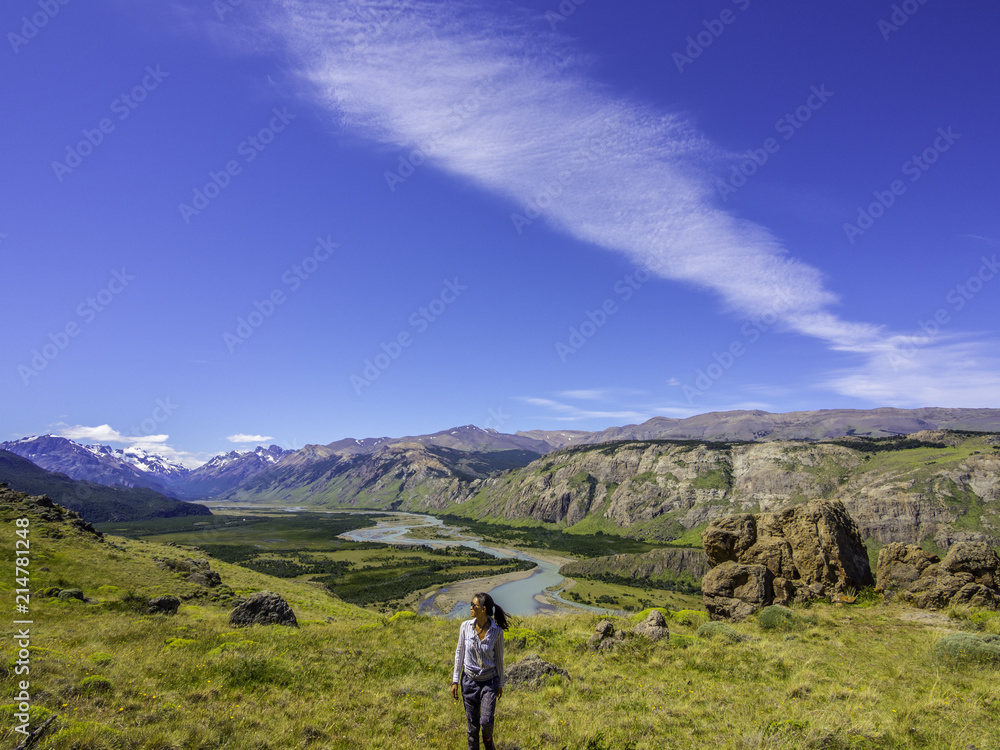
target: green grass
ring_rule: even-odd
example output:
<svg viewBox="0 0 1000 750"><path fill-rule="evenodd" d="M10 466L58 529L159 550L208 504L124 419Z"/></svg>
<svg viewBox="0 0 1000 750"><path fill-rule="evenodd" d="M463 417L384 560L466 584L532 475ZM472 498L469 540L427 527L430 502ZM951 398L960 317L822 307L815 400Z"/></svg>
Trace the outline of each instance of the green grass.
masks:
<svg viewBox="0 0 1000 750"><path fill-rule="evenodd" d="M580 578L574 578L572 586L562 594L562 598L593 606L636 612L654 606L682 609L701 606L701 597L682 592L651 588L641 588L614 582Z"/></svg>
<svg viewBox="0 0 1000 750"><path fill-rule="evenodd" d="M731 487L732 481L731 473L727 467L723 469L714 469L701 473L690 483L695 489L728 491Z"/></svg>
<svg viewBox="0 0 1000 750"><path fill-rule="evenodd" d="M703 531L708 527L708 523L704 523L686 531L669 543L669 546L703 548L702 537Z"/></svg>
<svg viewBox="0 0 1000 750"><path fill-rule="evenodd" d="M698 626L667 620L676 644L629 642L612 653L592 653L582 648L600 617L584 615L521 618L517 624L538 637L512 639L506 653L508 666L532 652L570 672L571 679L552 679L536 690L508 688L499 707L496 731L500 747L511 742L524 749L600 747L644 750L656 748L924 748L932 750L994 747L995 713L1000 702L997 669L974 662L952 667L935 655L936 632L901 622L893 609L840 610L814 606L814 623L793 636L761 630L753 621L732 626L745 640L697 636ZM463 741L464 715L448 693L457 628L454 622L428 618L306 620L298 630L272 626L232 631L222 609L187 605L174 618L111 614L93 606L71 610L52 602L38 609L37 647L32 675L35 715L54 711L60 718L36 748L218 748L241 750L295 747L346 748L457 748ZM12 721L3 718L0 741L13 746ZM99 665L89 656L99 652L115 656ZM3 658L11 659L12 649L4 642Z"/></svg>
<svg viewBox="0 0 1000 750"><path fill-rule="evenodd" d="M31 587L81 587L90 603L31 597L31 726L53 713L59 716L36 750L101 749L105 748L263 750L295 748L454 748L463 745L464 711L449 695L457 623L419 616L384 617L344 603L302 580L275 578L228 563L212 562L227 584L241 595L267 588L285 596L302 627L230 628L227 608L198 597L199 588L154 565L154 557L190 555L191 550L114 537L102 544L80 531L38 521L31 526ZM741 639L698 636L705 617L692 612L670 612L670 641L630 640L613 652L589 652L584 646L602 615L577 614L516 618L521 637L512 638L505 657L508 667L532 652L568 671L571 679L551 679L535 690L509 687L499 706L496 733L499 746L529 750L582 748L839 749L959 750L996 748L995 718L1000 705L1000 667L939 654L940 631L900 619L905 610L897 606L838 607L819 604L796 612L795 630L763 629L754 617L732 626ZM171 593L184 599L176 616L152 616L114 605L129 598ZM996 633L998 617L969 610L956 625L981 634ZM0 747L15 746L13 705L0 704ZM9 603L13 600L13 557L0 557L0 588ZM18 646L9 637L0 642L0 664L11 679ZM0 509L4 545L12 549L14 518L27 509ZM579 582L577 590L590 598L628 593L593 582ZM677 603L651 596L655 606L693 610L698 600ZM618 628L631 629L632 618L612 618Z"/></svg>

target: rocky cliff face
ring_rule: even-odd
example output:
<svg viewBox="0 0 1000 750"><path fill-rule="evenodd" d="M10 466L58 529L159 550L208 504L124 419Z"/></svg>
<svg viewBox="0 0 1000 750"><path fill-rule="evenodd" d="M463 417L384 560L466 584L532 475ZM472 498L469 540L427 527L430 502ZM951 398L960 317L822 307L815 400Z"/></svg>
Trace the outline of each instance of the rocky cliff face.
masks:
<svg viewBox="0 0 1000 750"><path fill-rule="evenodd" d="M1000 455L996 436L922 432L905 441L852 441L825 442L713 443L642 441L573 448L552 453L505 477L487 479L455 512L481 517L530 518L588 529L622 532L639 537L675 538L720 516L743 512L770 512L787 505L815 499L840 499L857 523L863 538L872 538L881 543L933 540L943 548L956 541L982 541L1000 545Z"/></svg>

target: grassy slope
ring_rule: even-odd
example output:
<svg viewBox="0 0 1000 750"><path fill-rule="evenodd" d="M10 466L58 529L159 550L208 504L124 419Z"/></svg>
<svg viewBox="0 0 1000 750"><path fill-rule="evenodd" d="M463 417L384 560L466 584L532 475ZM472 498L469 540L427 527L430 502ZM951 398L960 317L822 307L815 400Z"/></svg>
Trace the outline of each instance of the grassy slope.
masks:
<svg viewBox="0 0 1000 750"><path fill-rule="evenodd" d="M32 590L47 585L78 585L95 601L89 604L32 599L32 662L33 726L51 711L60 717L38 748L230 748L237 750L298 747L337 748L458 747L463 743L464 716L447 692L457 628L453 622L415 617L385 619L333 599L311 586L213 562L225 582L240 591L265 588L279 591L295 608L301 628L262 627L232 630L224 607L188 602L172 617L110 611L100 603L118 600L127 588L144 594L189 593L197 588L154 566L153 555L183 555L181 549L109 537L121 550L71 529L54 539L40 520L32 525ZM763 631L752 620L736 628L758 640L731 645L693 637L704 616L676 615L671 619L672 644L630 643L615 653L591 653L583 647L599 618L587 615L526 618L517 624L535 630L543 640L530 648L509 645L508 666L532 651L570 671L571 680L553 680L536 690L509 688L500 705L497 733L500 748L777 748L996 748L995 718L1000 702L996 668L942 665L931 653L938 631L900 620L894 607L846 608L816 606L794 632ZM14 576L10 554L0 562L1 595L11 601ZM10 706L0 708L0 744L15 745ZM0 517L4 547L12 549L14 510ZM8 677L14 655L13 641L5 638L0 649Z"/></svg>

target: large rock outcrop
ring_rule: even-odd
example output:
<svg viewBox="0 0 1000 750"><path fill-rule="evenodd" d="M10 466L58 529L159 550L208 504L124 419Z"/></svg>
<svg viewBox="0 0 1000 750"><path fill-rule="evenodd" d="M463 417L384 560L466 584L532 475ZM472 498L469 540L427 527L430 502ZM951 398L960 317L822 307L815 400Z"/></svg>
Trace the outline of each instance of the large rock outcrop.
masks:
<svg viewBox="0 0 1000 750"><path fill-rule="evenodd" d="M703 600L711 618L717 620L741 620L774 601L773 576L763 565L746 565L728 561L712 569L702 580Z"/></svg>
<svg viewBox="0 0 1000 750"><path fill-rule="evenodd" d="M297 619L287 602L278 594L267 591L262 591L255 594L235 607L230 616L230 625L234 627L244 627L254 625L269 625L274 624L294 627L298 627Z"/></svg>
<svg viewBox="0 0 1000 750"><path fill-rule="evenodd" d="M701 581L706 608L713 619L742 619L758 609L773 603L785 604L794 599L814 599L840 594L848 588L859 589L874 583L866 551L857 526L840 501L818 500L763 514L738 514L721 518L711 523L702 536L706 555L714 567Z"/></svg>
<svg viewBox="0 0 1000 750"><path fill-rule="evenodd" d="M919 608L936 609L950 605L966 605L1000 610L1000 558L987 544L972 542L959 542L951 547L943 560L915 545L889 544L881 550L878 558L876 591L897 593L904 600Z"/></svg>

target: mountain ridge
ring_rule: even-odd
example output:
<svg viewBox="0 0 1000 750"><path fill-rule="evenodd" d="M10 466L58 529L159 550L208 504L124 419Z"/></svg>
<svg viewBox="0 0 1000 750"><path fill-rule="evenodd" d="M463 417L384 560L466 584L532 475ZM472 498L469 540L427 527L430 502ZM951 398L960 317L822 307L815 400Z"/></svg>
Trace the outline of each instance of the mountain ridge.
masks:
<svg viewBox="0 0 1000 750"><path fill-rule="evenodd" d="M535 430L510 434L467 425L418 436L340 439L325 445L310 444L293 451L275 445L220 454L196 469L165 465L150 452L128 449L113 450L107 446L81 446L68 439L49 435L2 443L0 449L8 449L46 469L107 486L144 487L175 498L282 502L366 507L408 507L440 510L469 501L490 486L496 474L525 466L559 450L632 441L691 440L706 442L744 441L762 444L778 441L812 441L845 438L881 438L940 429L1000 430L1000 409L954 409L935 407L904 409L885 407L871 410L833 409L776 414L759 410L712 412L682 419L657 416L638 425L626 425L593 432L570 430Z"/></svg>
<svg viewBox="0 0 1000 750"><path fill-rule="evenodd" d="M209 509L202 505L165 496L149 488L141 487L108 486L84 480L73 479L63 473L51 472L29 460L9 451L0 450L0 480L12 490L33 495L46 495L60 505L79 514L88 522L124 521L194 515L211 515Z"/></svg>

